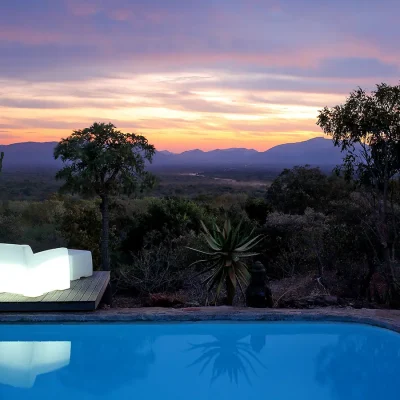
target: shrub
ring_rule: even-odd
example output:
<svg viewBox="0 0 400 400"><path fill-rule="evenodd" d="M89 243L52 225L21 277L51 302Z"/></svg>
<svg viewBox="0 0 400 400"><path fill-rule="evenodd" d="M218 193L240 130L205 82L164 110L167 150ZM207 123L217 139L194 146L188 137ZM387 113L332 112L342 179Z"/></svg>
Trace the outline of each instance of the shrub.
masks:
<svg viewBox="0 0 400 400"><path fill-rule="evenodd" d="M191 274L190 270L187 266L193 261L194 256L183 247L190 244L197 239L194 233L186 236L162 242L157 245L150 244L139 252L131 254L132 260L129 264L125 263L118 265L113 275L116 290L122 292L129 292L130 294L147 295L154 293L165 292L174 292L183 288L185 283L189 278Z"/></svg>
<svg viewBox="0 0 400 400"><path fill-rule="evenodd" d="M80 200L78 201L67 201L65 205L65 212L61 218L60 223L60 230L62 235L65 239L69 248L85 250L91 251L95 268L100 265L100 248L99 250L101 231L101 216L98 202Z"/></svg>
<svg viewBox="0 0 400 400"><path fill-rule="evenodd" d="M199 249L189 248L189 249L206 256L204 259L199 260L192 264L204 264L207 266L205 270L201 271L201 274L211 273L204 282L208 287L209 291L216 289L216 294L214 300L215 304L224 284L227 292L227 303L232 306L236 291L238 285L243 294L243 285L247 285L249 278L249 274L246 263L242 259L255 256L259 253L250 252L262 239L261 235L253 237L254 229L249 233L244 232L240 223L233 229L230 219L226 219L221 230L216 223L212 224L214 225L211 233L202 222L203 234L210 250L204 251Z"/></svg>

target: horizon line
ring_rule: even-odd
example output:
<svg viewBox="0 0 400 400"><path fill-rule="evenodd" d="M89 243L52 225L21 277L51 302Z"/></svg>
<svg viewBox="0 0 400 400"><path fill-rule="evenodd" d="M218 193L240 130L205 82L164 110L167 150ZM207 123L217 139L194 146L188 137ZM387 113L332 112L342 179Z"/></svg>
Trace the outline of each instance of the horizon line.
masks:
<svg viewBox="0 0 400 400"><path fill-rule="evenodd" d="M232 150L239 149L254 151L261 153L269 150L275 147L278 147L284 145L300 143L306 142L317 139L321 139L330 140L330 139L324 136L317 136L309 139L293 142L282 143L264 150L257 150L253 148L235 147L217 148L209 150L204 150L197 148L188 149L180 152L175 152L167 149L157 150L156 148L156 152L167 152L176 155L191 151L200 151L206 153L214 151ZM6 147L21 144L27 144L31 143L36 144L57 143L56 139L49 141L26 141L18 142L7 144L0 143L0 146L4 146Z"/></svg>

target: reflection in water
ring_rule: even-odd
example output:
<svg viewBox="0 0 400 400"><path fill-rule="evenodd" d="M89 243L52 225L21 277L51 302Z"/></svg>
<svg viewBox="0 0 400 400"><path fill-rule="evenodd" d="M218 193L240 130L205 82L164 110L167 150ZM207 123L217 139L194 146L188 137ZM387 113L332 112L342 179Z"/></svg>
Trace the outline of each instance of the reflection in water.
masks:
<svg viewBox="0 0 400 400"><path fill-rule="evenodd" d="M252 348L255 352L260 353L265 346L266 342L266 336L264 335L251 335L250 339L250 343Z"/></svg>
<svg viewBox="0 0 400 400"><path fill-rule="evenodd" d="M77 389L79 391L97 395L111 392L126 384L139 379L147 378L149 366L155 361L155 355L152 348L153 339L145 336L141 337L139 335L131 339L125 338L118 340L114 337L106 337L100 342L87 337L67 342L0 342L0 384L21 388L29 389L34 387L37 375L56 372L55 378L65 387Z"/></svg>
<svg viewBox="0 0 400 400"><path fill-rule="evenodd" d="M0 383L19 388L33 388L37 376L58 370L70 364L71 348L71 342L0 342Z"/></svg>
<svg viewBox="0 0 400 400"><path fill-rule="evenodd" d="M215 340L208 342L204 342L197 344L192 344L188 351L200 351L201 355L192 363L188 366L202 365L200 374L204 373L208 366L212 365L212 374L211 383L213 383L222 376L227 375L230 381L238 385L240 374L244 377L249 384L251 384L248 371L250 371L256 375L256 371L252 363L254 362L265 369L265 367L255 354L252 348L257 348L259 352L263 348L256 339L256 345L247 343L242 340L249 335L238 336L232 335L214 335Z"/></svg>
<svg viewBox="0 0 400 400"><path fill-rule="evenodd" d="M338 337L337 343L322 348L317 358L317 365L316 380L322 384L329 387L337 399L345 399L349 398L353 400L378 399L382 398L382 392L389 393L398 393L398 375L400 367L400 356L399 339L396 333L390 332L383 335L381 331L371 329L368 335L354 334L345 334Z"/></svg>
<svg viewBox="0 0 400 400"><path fill-rule="evenodd" d="M99 395L115 391L122 386L137 380L146 378L148 374L150 365L154 363L155 357L152 346L155 338L148 336L144 336L136 335L135 337L127 338L103 337L101 342L90 340L90 337L83 340L75 340L73 343L73 349L70 366L66 369L60 372L59 377L64 386L95 395ZM85 379L79 378L85 375ZM90 370L90 374L86 373Z"/></svg>
<svg viewBox="0 0 400 400"><path fill-rule="evenodd" d="M252 323L181 324L128 324L2 325L0 332L0 400L14 400L47 399L56 394L57 400L81 400L148 399L185 400L189 392L192 400L219 399L259 399L267 393L269 398L284 400L369 400L397 398L397 376L400 369L400 336L392 332L358 325L278 323L274 324Z"/></svg>

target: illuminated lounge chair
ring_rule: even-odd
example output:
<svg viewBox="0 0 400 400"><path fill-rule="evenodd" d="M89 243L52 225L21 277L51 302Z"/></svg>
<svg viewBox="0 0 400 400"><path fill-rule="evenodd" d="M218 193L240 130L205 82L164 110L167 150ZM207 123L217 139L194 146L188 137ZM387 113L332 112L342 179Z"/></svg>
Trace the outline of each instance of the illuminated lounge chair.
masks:
<svg viewBox="0 0 400 400"><path fill-rule="evenodd" d="M34 254L30 246L26 245L4 244L0 244L0 292L4 292L22 295L28 297L37 297L49 292L56 290L65 290L70 288L70 281L85 277L91 276L93 272L91 252L79 250L69 250L65 248L52 249Z"/></svg>
<svg viewBox="0 0 400 400"><path fill-rule="evenodd" d="M0 383L19 388L33 388L37 376L47 373L52 372L69 365L71 353L71 342L0 342Z"/></svg>

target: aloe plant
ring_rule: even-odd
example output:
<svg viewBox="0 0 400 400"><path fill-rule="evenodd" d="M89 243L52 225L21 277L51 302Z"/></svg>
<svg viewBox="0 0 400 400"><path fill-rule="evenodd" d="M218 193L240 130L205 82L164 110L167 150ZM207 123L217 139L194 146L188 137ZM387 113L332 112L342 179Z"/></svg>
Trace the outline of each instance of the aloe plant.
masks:
<svg viewBox="0 0 400 400"><path fill-rule="evenodd" d="M212 372L211 379L211 384L222 377L227 376L232 383L239 384L240 378L244 377L248 384L251 384L250 374L257 375L257 370L260 370L260 367L265 370L266 366L262 363L249 343L245 339L247 335L237 335L233 334L229 335L214 335L212 341L197 343L199 344L190 344L189 351L196 352L200 352L199 357L188 366L201 366L200 375L210 366ZM254 364L257 364L259 368L255 368Z"/></svg>
<svg viewBox="0 0 400 400"><path fill-rule="evenodd" d="M236 227L232 227L231 221L226 219L221 230L214 221L211 233L202 221L201 222L203 233L210 251L204 251L188 247L189 249L206 256L205 258L195 262L189 265L202 264L207 266L200 274L209 274L203 282L208 288L209 292L215 288L216 292L214 302L216 302L225 283L226 288L228 305L232 305L238 285L243 294L243 286L247 284L249 280L249 274L247 265L243 259L258 255L258 253L249 251L258 245L262 239L262 235L254 236L254 229L249 233L246 234L242 228L242 221Z"/></svg>

